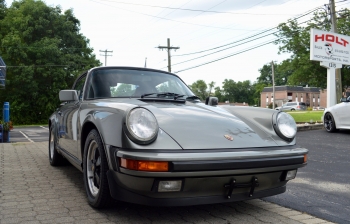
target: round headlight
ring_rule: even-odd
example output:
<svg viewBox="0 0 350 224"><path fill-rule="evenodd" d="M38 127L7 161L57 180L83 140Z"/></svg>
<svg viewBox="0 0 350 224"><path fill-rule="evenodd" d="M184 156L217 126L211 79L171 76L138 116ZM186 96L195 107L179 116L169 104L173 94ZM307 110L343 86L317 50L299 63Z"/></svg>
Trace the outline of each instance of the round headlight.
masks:
<svg viewBox="0 0 350 224"><path fill-rule="evenodd" d="M126 125L128 137L135 142L139 144L148 144L152 142L156 139L158 133L158 129L159 129L157 121L155 117L151 112L144 108L135 108L128 113L125 124Z"/></svg>
<svg viewBox="0 0 350 224"><path fill-rule="evenodd" d="M289 141L293 140L297 132L297 127L295 122L292 116L286 113L282 112L278 113L276 118L275 125L274 125L276 133L282 138L288 141Z"/></svg>

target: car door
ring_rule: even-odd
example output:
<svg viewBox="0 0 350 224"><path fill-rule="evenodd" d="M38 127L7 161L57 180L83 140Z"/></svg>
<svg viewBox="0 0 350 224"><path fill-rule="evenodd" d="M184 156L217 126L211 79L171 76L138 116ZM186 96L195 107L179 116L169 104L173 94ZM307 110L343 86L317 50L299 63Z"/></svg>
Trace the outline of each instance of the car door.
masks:
<svg viewBox="0 0 350 224"><path fill-rule="evenodd" d="M83 93L83 89L85 82L86 76L82 76L73 86L73 89L77 91L78 99L77 101L65 102L61 107L58 112L60 116L59 137L58 143L60 148L64 150L72 156L77 157L78 155L78 132L79 134L78 127L78 113L82 100Z"/></svg>
<svg viewBox="0 0 350 224"><path fill-rule="evenodd" d="M336 113L337 111L336 116L338 116L338 121L339 125L344 126L350 127L350 102L346 102L339 104Z"/></svg>
<svg viewBox="0 0 350 224"><path fill-rule="evenodd" d="M282 111L287 111L291 110L291 108L290 103L287 103L282 106Z"/></svg>

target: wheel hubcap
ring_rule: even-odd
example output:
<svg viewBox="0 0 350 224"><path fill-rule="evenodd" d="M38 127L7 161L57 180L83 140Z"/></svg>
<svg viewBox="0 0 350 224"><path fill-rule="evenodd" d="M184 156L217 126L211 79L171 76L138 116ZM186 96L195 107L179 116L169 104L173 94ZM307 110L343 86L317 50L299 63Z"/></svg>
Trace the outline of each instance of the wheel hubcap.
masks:
<svg viewBox="0 0 350 224"><path fill-rule="evenodd" d="M93 140L90 144L88 149L87 162L87 174L88 180L87 180L90 192L94 198L99 193L101 177L101 159L100 155L96 141Z"/></svg>
<svg viewBox="0 0 350 224"><path fill-rule="evenodd" d="M333 126L333 122L331 117L329 116L331 115L326 115L325 118L325 127L327 130L331 130L332 126Z"/></svg>

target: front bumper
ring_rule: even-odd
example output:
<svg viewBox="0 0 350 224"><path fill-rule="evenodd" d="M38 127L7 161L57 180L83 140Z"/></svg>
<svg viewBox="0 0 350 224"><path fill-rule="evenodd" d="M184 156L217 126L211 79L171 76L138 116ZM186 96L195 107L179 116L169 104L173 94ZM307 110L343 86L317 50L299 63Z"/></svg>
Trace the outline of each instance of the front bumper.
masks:
<svg viewBox="0 0 350 224"><path fill-rule="evenodd" d="M112 197L118 200L147 205L174 206L216 203L228 202L245 200L270 196L285 192L287 183L286 176L287 172L291 170L295 170L306 165L304 161L304 156L308 153L307 149L294 146L288 146L284 147L255 149L235 150L221 150L193 151L185 152L181 150L177 150L172 152L167 151L149 152L136 150L132 151L109 147L108 151L110 167L113 167L107 173ZM169 172L149 172L130 170L123 168L119 166L119 158L138 160L155 161L169 161L170 167ZM158 192L157 184L161 181L171 181L174 180L181 180L182 186L180 191L172 192ZM256 178L258 183L253 189L253 193L251 196L252 186L252 179ZM227 186L234 180L239 187L233 187Z"/></svg>

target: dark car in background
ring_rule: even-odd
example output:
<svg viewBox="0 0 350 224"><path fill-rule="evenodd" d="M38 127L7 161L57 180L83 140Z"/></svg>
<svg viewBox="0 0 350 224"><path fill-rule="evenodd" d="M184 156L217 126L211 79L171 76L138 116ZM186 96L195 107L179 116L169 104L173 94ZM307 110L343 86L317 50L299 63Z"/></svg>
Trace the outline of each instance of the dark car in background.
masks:
<svg viewBox="0 0 350 224"><path fill-rule="evenodd" d="M175 206L231 202L265 197L285 192L287 182L295 177L298 169L306 165L308 150L297 145L295 139L297 129L294 120L289 114L279 111L253 107L235 106L218 106L216 97L209 98L203 103L177 75L163 71L144 68L124 67L97 67L89 70L78 77L72 88L60 91L59 97L63 104L49 117L49 161L52 166L59 166L65 158L83 173L85 188L89 204L97 208L108 206L112 199L146 205Z"/></svg>

